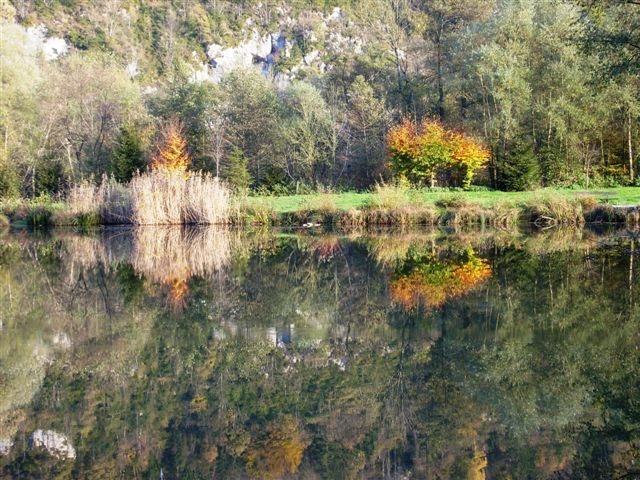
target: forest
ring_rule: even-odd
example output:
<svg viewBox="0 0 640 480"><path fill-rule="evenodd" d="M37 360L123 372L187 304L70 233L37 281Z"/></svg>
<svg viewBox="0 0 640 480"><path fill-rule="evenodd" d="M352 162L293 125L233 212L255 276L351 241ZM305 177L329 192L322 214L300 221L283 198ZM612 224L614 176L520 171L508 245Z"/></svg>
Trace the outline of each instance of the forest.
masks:
<svg viewBox="0 0 640 480"><path fill-rule="evenodd" d="M630 0L409 0L181 1L153 2L138 0L0 0L0 53L2 92L0 99L0 198L64 197L72 186L108 175L125 184L138 171L146 171L168 125L179 125L191 160L190 168L224 178L234 189L259 193L302 193L312 191L366 190L398 173L389 159L388 133L403 121L434 122L481 147L488 160L472 175L449 168L414 176L418 186L525 190L543 186L589 188L637 184L636 159L640 141L640 81L640 6Z"/></svg>

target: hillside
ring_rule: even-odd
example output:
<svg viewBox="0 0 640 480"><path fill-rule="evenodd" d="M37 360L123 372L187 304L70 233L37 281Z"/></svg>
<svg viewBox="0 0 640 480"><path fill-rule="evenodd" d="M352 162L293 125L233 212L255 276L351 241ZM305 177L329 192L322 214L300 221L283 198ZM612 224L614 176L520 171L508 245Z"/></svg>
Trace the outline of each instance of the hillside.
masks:
<svg viewBox="0 0 640 480"><path fill-rule="evenodd" d="M0 103L4 147L0 159L0 196L55 194L84 179L97 179L106 172L125 182L138 169L144 169L169 118L181 121L193 161L192 167L218 173L236 187L274 192L324 188L361 189L393 176L386 159L386 136L390 127L406 117L419 121L430 117L485 144L492 155L487 166L473 180L477 184L516 191L542 185L583 187L634 184L640 110L636 29L640 21L639 6L624 1L600 2L524 0L431 2L267 1L10 1L0 0L3 99ZM460 175L448 167L437 171L437 186L461 186Z"/></svg>

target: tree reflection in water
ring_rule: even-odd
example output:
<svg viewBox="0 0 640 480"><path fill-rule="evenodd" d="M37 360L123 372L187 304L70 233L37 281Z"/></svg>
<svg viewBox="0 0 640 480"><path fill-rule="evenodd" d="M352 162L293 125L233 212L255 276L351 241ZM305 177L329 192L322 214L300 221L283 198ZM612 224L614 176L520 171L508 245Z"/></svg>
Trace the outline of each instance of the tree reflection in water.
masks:
<svg viewBox="0 0 640 480"><path fill-rule="evenodd" d="M160 478L244 478L617 478L637 475L640 410L638 330L640 317L633 295L633 252L624 238L601 239L585 231L559 232L509 236L502 232L417 232L407 235L370 234L357 236L244 233L207 229L142 229L135 231L104 231L93 237L56 233L48 238L5 234L0 240L0 319L0 476L11 478ZM38 430L66 440L76 457L56 456L30 439Z"/></svg>

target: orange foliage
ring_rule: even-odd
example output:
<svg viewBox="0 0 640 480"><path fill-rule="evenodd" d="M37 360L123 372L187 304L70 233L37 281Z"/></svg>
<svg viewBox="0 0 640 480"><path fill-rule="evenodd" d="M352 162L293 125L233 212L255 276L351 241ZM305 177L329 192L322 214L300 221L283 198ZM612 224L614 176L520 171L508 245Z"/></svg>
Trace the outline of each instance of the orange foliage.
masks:
<svg viewBox="0 0 640 480"><path fill-rule="evenodd" d="M407 178L415 183L420 183L428 179L434 185L435 175L439 169L454 168L461 171L463 178L463 186L468 189L474 172L485 165L491 153L481 144L461 133L447 130L439 121L425 119L419 125L405 117L402 122L389 130L387 137L387 145L391 161L391 168L398 174Z"/></svg>
<svg viewBox="0 0 640 480"><path fill-rule="evenodd" d="M167 281L170 285L168 295L168 300L173 309L178 312L182 310L186 304L187 295L189 290L187 278L175 278Z"/></svg>
<svg viewBox="0 0 640 480"><path fill-rule="evenodd" d="M387 137L387 142L388 148L392 156L405 156L410 159L415 157L417 154L417 144L415 140L417 136L417 129L415 123L405 117L402 122L389 130Z"/></svg>
<svg viewBox="0 0 640 480"><path fill-rule="evenodd" d="M190 164L190 158L186 148L187 144L183 134L183 129L180 122L172 120L165 127L163 133L163 142L158 151L151 159L150 166L152 170L159 170L171 173L181 174L186 176L186 171Z"/></svg>
<svg viewBox="0 0 640 480"><path fill-rule="evenodd" d="M392 301L409 309L421 305L434 308L440 307L447 301L464 295L490 277L492 273L491 267L486 260L471 255L465 262L457 264L451 264L447 262L440 262L425 272L422 268L416 268L407 274L401 275L390 283L390 291Z"/></svg>

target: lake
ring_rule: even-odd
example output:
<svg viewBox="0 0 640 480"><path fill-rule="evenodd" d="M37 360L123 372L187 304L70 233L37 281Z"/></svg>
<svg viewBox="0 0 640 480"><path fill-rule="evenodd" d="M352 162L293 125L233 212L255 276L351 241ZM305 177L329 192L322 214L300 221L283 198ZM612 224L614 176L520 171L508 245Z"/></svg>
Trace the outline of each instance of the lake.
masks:
<svg viewBox="0 0 640 480"><path fill-rule="evenodd" d="M230 231L218 229L148 228L98 231L81 235L70 231L0 233L0 478L145 478L161 479L240 478L367 479L505 479L640 478L640 286L638 277L640 241L630 233L563 230L523 233L494 230L381 232L337 234L302 231Z"/></svg>

